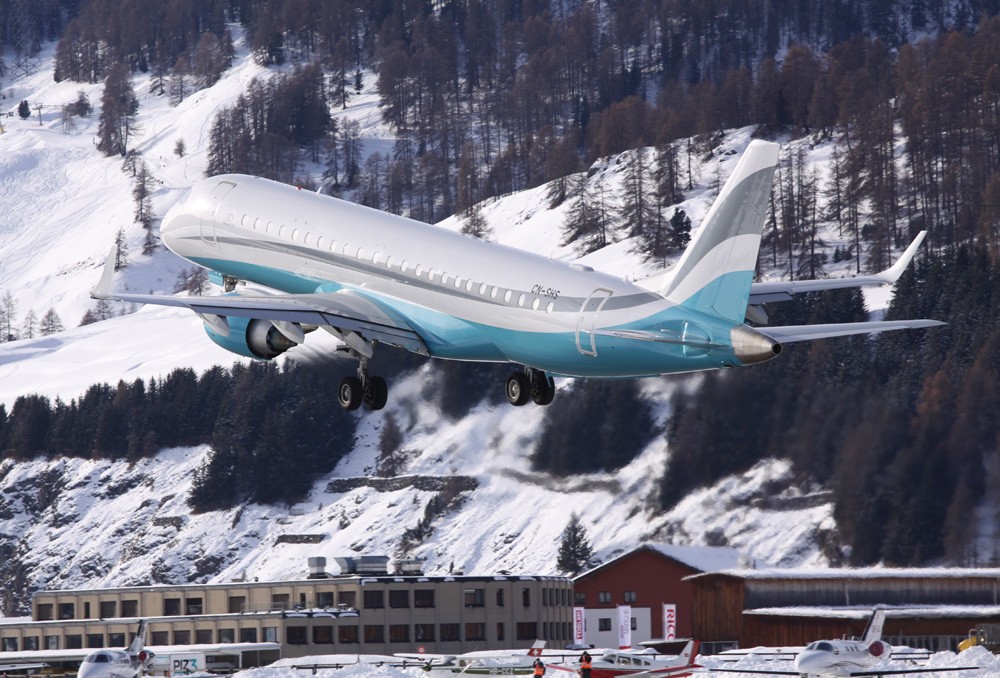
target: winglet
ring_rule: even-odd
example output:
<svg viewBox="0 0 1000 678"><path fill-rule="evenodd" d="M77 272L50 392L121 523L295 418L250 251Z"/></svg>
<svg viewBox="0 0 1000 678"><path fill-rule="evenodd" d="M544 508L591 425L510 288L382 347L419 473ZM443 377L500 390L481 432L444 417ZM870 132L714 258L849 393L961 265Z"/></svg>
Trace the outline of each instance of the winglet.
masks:
<svg viewBox="0 0 1000 678"><path fill-rule="evenodd" d="M891 284L896 282L903 272L909 265L919 247L922 243L928 231L920 231L913 241L894 264L889 268L874 275L873 277L883 280L886 284Z"/></svg>
<svg viewBox="0 0 1000 678"><path fill-rule="evenodd" d="M113 244L110 249L102 271L101 277L98 283L91 289L90 294L93 299L110 299L113 297L112 288L112 283L115 270L115 257L116 249Z"/></svg>

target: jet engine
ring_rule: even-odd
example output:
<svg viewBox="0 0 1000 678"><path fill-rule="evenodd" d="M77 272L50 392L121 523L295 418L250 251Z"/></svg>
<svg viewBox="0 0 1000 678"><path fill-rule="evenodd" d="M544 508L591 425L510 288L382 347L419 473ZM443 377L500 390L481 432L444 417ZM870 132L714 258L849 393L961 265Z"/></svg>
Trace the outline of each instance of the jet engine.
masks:
<svg viewBox="0 0 1000 678"><path fill-rule="evenodd" d="M874 657L881 657L891 655L891 646L888 644L880 640L876 640L871 643L868 648L868 653Z"/></svg>
<svg viewBox="0 0 1000 678"><path fill-rule="evenodd" d="M297 344L280 331L270 322L265 320L236 317L229 317L225 319L229 329L228 334L224 334L206 321L205 330L211 340L228 351L247 357L269 360L280 355Z"/></svg>

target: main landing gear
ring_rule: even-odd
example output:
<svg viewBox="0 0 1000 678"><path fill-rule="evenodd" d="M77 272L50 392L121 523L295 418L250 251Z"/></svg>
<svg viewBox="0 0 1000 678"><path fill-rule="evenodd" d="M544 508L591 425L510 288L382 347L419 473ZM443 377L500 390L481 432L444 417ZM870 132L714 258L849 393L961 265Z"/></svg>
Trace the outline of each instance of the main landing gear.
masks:
<svg viewBox="0 0 1000 678"><path fill-rule="evenodd" d="M342 408L349 411L357 410L363 403L367 410L382 410L387 403L388 391L385 379L379 376L369 376L367 370L368 358L363 355L351 352L359 360L357 372L357 376L346 376L341 380L338 390L338 401Z"/></svg>
<svg viewBox="0 0 1000 678"><path fill-rule="evenodd" d="M555 394L555 387L553 379L543 371L532 368L526 368L522 371L512 372L507 378L505 384L505 394L509 403L515 406L523 406L530 400L536 404L544 406L551 403Z"/></svg>

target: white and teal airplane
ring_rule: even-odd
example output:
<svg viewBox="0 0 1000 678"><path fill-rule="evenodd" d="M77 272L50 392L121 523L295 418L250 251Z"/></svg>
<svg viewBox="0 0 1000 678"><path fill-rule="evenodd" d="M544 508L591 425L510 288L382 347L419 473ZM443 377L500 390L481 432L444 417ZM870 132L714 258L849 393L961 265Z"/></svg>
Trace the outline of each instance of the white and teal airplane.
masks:
<svg viewBox="0 0 1000 678"><path fill-rule="evenodd" d="M307 332L320 328L334 335L358 362L357 375L343 378L337 396L344 409L381 409L388 399L385 379L368 374L368 361L379 343L442 359L519 364L506 380L506 396L512 405L549 404L555 393L552 375L607 378L640 377L750 365L776 357L783 343L942 324L931 319L759 328L745 323L767 321L760 304L788 299L797 292L893 283L908 264L925 235L921 233L892 268L877 274L846 279L753 283L753 278L779 145L758 140L751 143L676 266L653 279L637 283L596 271L586 265L559 261L260 178L225 174L200 181L163 217L161 239L175 254L219 274L228 292L220 296L186 297L121 293L112 290L113 255L92 294L93 298L186 307L201 316L211 340L237 354L268 360L303 342ZM268 293L250 292L242 281L268 287Z"/></svg>

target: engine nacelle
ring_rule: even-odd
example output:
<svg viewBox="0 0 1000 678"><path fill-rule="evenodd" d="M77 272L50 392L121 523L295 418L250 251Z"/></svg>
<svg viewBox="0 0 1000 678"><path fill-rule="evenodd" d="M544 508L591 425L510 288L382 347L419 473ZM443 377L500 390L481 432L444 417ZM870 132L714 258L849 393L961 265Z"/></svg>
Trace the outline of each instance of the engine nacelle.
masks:
<svg viewBox="0 0 1000 678"><path fill-rule="evenodd" d="M275 358L297 344L286 337L267 320L236 317L227 317L227 321L230 329L228 336L222 334L206 323L205 330L211 340L228 351L247 357L268 360Z"/></svg>
<svg viewBox="0 0 1000 678"><path fill-rule="evenodd" d="M881 657L890 655L892 650L890 645L880 640L876 640L871 643L868 648L868 653L874 657Z"/></svg>

